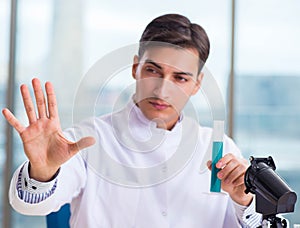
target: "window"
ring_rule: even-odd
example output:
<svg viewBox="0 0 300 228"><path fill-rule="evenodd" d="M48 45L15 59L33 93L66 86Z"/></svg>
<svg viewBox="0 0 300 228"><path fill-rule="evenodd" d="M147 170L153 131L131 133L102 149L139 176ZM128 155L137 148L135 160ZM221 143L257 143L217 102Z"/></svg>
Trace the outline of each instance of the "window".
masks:
<svg viewBox="0 0 300 228"><path fill-rule="evenodd" d="M41 1L37 0L20 0L18 4L17 18L18 16L17 42L16 87L15 91L16 97L15 101L16 115L24 124L28 122L24 110L18 87L24 83L30 86L32 77L39 77L42 82L49 81L53 83L56 90L62 127L70 127L80 114L73 112L78 111L84 111L84 105L74 111L74 103L78 88L86 73L96 61L112 51L126 45L137 43L146 24L156 16L167 13L182 13L205 28L211 40L212 47L207 67L220 83L220 87L224 94L229 70L229 34L230 8L227 1L219 2L220 7L216 8L214 3L193 1L190 5L182 2L175 2L170 5L168 2L154 1L146 8L140 1L132 0L123 3L111 1L111 2L91 0L87 1L64 1L60 2L52 0ZM13 227L42 227L46 226L44 217L36 217L24 216L13 212ZM16 132L14 132L14 167L18 166L26 159L22 149L22 144ZM131 85L134 81L131 77L130 66L126 66L119 74L123 76L121 84ZM105 89L110 96L119 93L120 83L112 80ZM195 99L195 103L202 102L199 106L205 114L209 115L209 108L200 94ZM1 18L6 17L4 21L9 22L8 1L2 1L5 7L1 7ZM99 92L99 86L91 82L88 88L93 100ZM4 160L3 142L1 141L0 154L2 164ZM6 69L7 59L1 57L1 65L5 66L1 69ZM8 34L8 27L1 27L2 34ZM101 109L98 114L106 112L106 107L101 103ZM1 44L7 49L8 43L1 40ZM2 80L1 83L5 89L6 81ZM89 94L85 94L84 101L88 100ZM191 4L197 10L191 12ZM203 122L209 122L209 120L202 118ZM6 76L0 79L6 78L7 72L1 73ZM107 98L113 101L113 96ZM1 106L5 106L1 99ZM198 9L202 9L200 15ZM223 39L217 39L220 35Z"/></svg>
<svg viewBox="0 0 300 228"><path fill-rule="evenodd" d="M56 89L62 128L68 127L85 115L85 103L99 95L99 84L90 81L87 92L74 109L79 86L94 63L110 52L124 46L137 43L146 24L156 16L167 13L181 13L203 26L207 32L211 42L211 52L206 66L219 83L225 101L230 63L230 31L231 1L193 1L189 3L178 1L173 2L153 0L149 5L136 0L121 1L76 0L70 1L40 0L19 0L18 7L17 51L15 101L16 115L25 125L27 122L18 87L23 83L30 85L32 77L39 77L42 82L51 81ZM235 139L245 157L272 155L280 173L295 191L300 192L300 186L297 175L300 165L296 156L300 148L300 131L297 125L300 119L300 109L298 100L300 83L300 69L298 65L300 54L300 28L299 23L300 17L297 12L300 2L296 0L285 2L277 0L260 1L256 0L237 1L236 34L236 54L235 127ZM7 84L9 25L10 0L2 0L0 4L0 33L6 35L0 37L0 106L5 107L5 95ZM110 81L105 87L108 104L99 104L96 115L107 112L122 88L134 84L129 65L117 73L115 79ZM13 212L13 227L46 227L45 218L24 216ZM201 124L211 124L210 110L203 97L200 93L193 98L193 103L198 109ZM22 149L22 143L15 131L14 140L14 167L18 166L26 159ZM5 131L5 121L0 121L0 164L2 168L5 164ZM296 213L288 214L291 224L299 222L300 209L297 205ZM4 181L0 170L0 181ZM0 188L1 196L4 189ZM118 81L122 77L122 84ZM3 196L0 200L1 206Z"/></svg>
<svg viewBox="0 0 300 228"><path fill-rule="evenodd" d="M2 34L0 37L0 51L1 49L0 56L0 108L5 107L6 103L6 96L5 96L7 89L8 70L9 56L9 33L10 11L10 1L6 0L0 2L0 22L1 20L0 33ZM0 168L1 166L0 173L0 178L1 186L4 182L5 176L5 162L6 158L5 147L5 143L6 127L5 122L3 118L1 118L0 123ZM4 191L3 186L0 189L0 204L1 206L0 211L3 210L4 206L3 200L4 198L3 193ZM3 215L2 211L0 213L0 223L3 219Z"/></svg>
<svg viewBox="0 0 300 228"><path fill-rule="evenodd" d="M237 1L237 32L236 77L235 136L236 141L247 158L251 155L261 157L272 156L278 169L278 173L287 181L294 191L299 192L300 188L298 177L300 161L297 156L300 149L300 132L299 128L300 114L299 98L300 74L299 64L300 54L300 30L299 23L300 17L297 10L300 5L298 1L285 2L278 0L274 1ZM299 204L297 204L295 213L287 214L286 217L290 219L291 224L299 222L300 212Z"/></svg>

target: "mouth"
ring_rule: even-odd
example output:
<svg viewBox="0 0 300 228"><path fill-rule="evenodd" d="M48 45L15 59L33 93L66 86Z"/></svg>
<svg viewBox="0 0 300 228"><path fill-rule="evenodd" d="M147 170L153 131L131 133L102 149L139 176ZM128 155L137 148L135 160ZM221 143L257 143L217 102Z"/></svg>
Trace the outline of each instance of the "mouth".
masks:
<svg viewBox="0 0 300 228"><path fill-rule="evenodd" d="M164 110L168 108L169 107L171 106L167 103L157 100L153 101L154 100L150 100L149 102L155 109L160 110Z"/></svg>

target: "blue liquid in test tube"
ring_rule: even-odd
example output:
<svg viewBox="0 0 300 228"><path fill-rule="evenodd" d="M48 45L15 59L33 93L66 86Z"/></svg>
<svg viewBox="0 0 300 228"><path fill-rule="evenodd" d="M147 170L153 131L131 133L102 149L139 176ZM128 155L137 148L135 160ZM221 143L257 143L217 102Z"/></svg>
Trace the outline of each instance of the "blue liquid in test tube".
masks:
<svg viewBox="0 0 300 228"><path fill-rule="evenodd" d="M214 121L213 135L212 154L212 165L211 178L211 182L210 191L213 192L220 192L221 190L221 180L217 177L217 173L218 173L220 169L216 168L216 163L222 158L223 154L223 145L224 125L224 121Z"/></svg>

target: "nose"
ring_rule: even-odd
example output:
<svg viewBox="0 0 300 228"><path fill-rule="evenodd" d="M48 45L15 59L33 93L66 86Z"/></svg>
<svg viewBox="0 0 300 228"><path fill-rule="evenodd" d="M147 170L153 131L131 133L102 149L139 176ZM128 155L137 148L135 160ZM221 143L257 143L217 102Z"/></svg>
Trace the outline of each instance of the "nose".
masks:
<svg viewBox="0 0 300 228"><path fill-rule="evenodd" d="M170 96L171 84L170 80L164 79L160 78L162 79L157 79L156 86L153 92L154 96L161 99L168 99Z"/></svg>

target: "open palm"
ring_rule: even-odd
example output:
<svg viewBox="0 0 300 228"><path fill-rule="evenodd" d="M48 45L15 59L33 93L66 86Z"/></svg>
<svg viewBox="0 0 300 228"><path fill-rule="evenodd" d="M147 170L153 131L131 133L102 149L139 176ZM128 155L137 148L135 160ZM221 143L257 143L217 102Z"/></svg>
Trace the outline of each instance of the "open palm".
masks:
<svg viewBox="0 0 300 228"><path fill-rule="evenodd" d="M30 162L30 177L40 181L49 181L57 171L60 166L82 149L94 144L95 140L91 137L85 137L74 143L69 141L63 136L60 124L54 90L52 85L49 81L45 85L47 99L47 103L40 83L40 81L36 78L32 80L32 84L34 92L38 114L35 111L34 105L28 89L26 85L21 85L21 92L25 109L29 122L29 126L25 127L20 122L8 109L3 109L3 114L6 119L19 133L23 143L25 153Z"/></svg>

